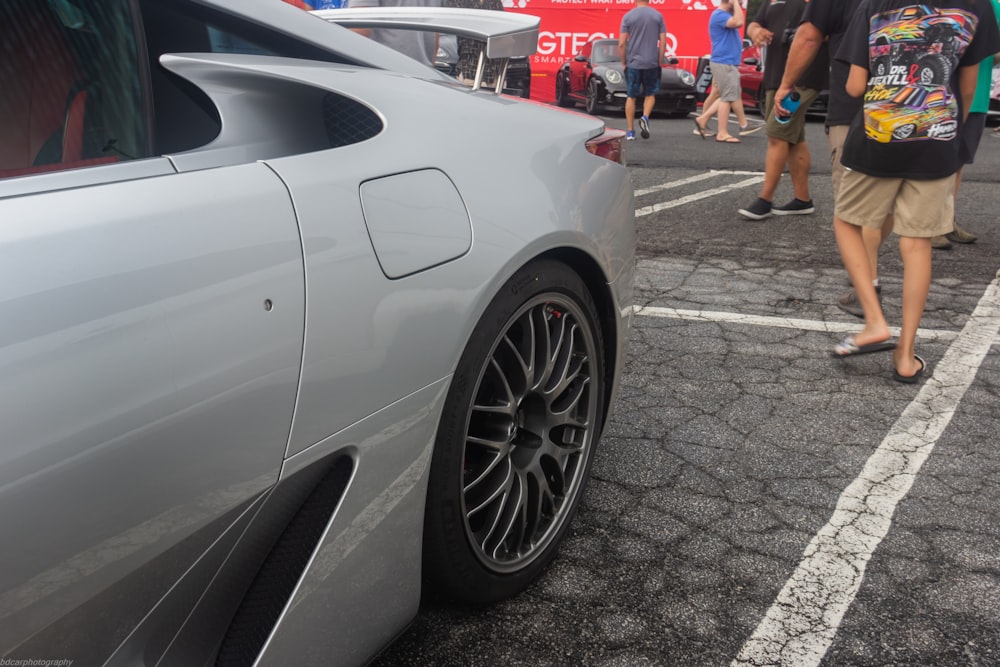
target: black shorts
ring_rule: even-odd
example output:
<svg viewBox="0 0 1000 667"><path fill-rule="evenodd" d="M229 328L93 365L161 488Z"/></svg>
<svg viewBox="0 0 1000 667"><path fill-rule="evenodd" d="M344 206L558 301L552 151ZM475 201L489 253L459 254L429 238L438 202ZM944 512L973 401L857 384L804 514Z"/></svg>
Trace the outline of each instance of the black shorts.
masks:
<svg viewBox="0 0 1000 667"><path fill-rule="evenodd" d="M959 140L960 160L962 164L972 164L985 129L987 113L970 113L963 127Z"/></svg>

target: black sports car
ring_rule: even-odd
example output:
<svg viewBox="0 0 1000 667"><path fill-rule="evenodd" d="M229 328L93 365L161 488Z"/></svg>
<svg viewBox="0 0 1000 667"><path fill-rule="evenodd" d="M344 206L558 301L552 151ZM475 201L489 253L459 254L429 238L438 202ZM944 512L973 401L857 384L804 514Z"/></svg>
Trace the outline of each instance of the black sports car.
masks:
<svg viewBox="0 0 1000 667"><path fill-rule="evenodd" d="M595 114L605 107L623 108L626 100L626 83L617 40L611 39L595 39L585 44L573 59L563 64L558 71L556 81L556 104L567 108L583 101L588 113ZM656 110L674 116L683 117L696 110L697 103L694 74L676 66L676 59L672 59L669 64L662 68L660 89L656 96Z"/></svg>

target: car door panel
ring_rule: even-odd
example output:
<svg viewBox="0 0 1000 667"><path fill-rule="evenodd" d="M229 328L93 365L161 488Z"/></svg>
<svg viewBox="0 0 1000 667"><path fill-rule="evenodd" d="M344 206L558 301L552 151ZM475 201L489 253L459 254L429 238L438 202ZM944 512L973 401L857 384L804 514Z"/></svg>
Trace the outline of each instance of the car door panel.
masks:
<svg viewBox="0 0 1000 667"><path fill-rule="evenodd" d="M28 636L36 646L57 622L84 602L112 590L133 600L108 617L94 617L78 634L122 638L173 583L168 576L122 590L120 584L168 550L211 526L197 541L205 545L226 526L217 520L274 484L287 441L298 383L304 327L304 278L298 229L286 188L264 164L249 165L45 192L44 177L22 179L23 196L0 198L0 298L5 315L0 328L0 416L4 441L0 453L0 523L16 537L0 553L0 655L19 655L17 646ZM199 549L187 549L184 557L193 561ZM46 524L60 530L28 530ZM184 571L183 561L170 571Z"/></svg>

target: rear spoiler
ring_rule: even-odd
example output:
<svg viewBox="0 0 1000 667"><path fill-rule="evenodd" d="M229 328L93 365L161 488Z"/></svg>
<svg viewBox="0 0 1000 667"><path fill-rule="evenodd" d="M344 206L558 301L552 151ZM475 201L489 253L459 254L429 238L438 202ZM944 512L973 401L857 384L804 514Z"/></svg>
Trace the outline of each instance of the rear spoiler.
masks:
<svg viewBox="0 0 1000 667"><path fill-rule="evenodd" d="M517 13L491 10L421 7L399 8L358 8L314 10L310 12L318 17L346 28L377 28L418 30L450 34L482 41L485 46L480 50L473 90L480 89L486 59L505 59L496 89L497 94L503 89L507 67L506 58L531 55L536 53L540 18Z"/></svg>

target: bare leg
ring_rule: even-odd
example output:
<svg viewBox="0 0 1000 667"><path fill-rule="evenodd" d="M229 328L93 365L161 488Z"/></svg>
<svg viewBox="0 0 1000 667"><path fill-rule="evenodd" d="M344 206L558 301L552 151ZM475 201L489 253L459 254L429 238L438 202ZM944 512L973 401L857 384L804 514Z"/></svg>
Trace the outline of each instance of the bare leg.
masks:
<svg viewBox="0 0 1000 667"><path fill-rule="evenodd" d="M625 112L627 127L627 131L633 131L635 113L636 103L636 99L630 97L626 99L625 108Z"/></svg>
<svg viewBox="0 0 1000 667"><path fill-rule="evenodd" d="M643 111L643 115L648 118L651 114L653 110L655 102L655 96L649 95L644 98Z"/></svg>
<svg viewBox="0 0 1000 667"><path fill-rule="evenodd" d="M740 128L745 128L748 123L741 98L739 98L734 102L732 103L732 107L737 119L738 124Z"/></svg>
<svg viewBox="0 0 1000 667"><path fill-rule="evenodd" d="M765 162L765 178L759 197L771 202L789 157L789 144L782 140L768 137L768 144Z"/></svg>
<svg viewBox="0 0 1000 667"><path fill-rule="evenodd" d="M811 164L809 149L806 140L790 146L788 150L788 165L795 197L802 201L810 201L809 186L808 178Z"/></svg>
<svg viewBox="0 0 1000 667"><path fill-rule="evenodd" d="M892 231L894 219L891 213L886 218L880 230L864 227L862 229L862 235L869 261L872 278L872 281L878 280L879 276L878 265L879 250L881 246Z"/></svg>
<svg viewBox="0 0 1000 667"><path fill-rule="evenodd" d="M931 244L929 238L900 237L899 248L904 267L901 330L897 347L893 353L893 359L897 372L903 376L913 376L920 368L920 363L914 358L915 338L925 307L931 280Z"/></svg>
<svg viewBox="0 0 1000 667"><path fill-rule="evenodd" d="M718 123L717 141L723 141L734 136L728 132L728 119L731 106L731 102L719 102Z"/></svg>
<svg viewBox="0 0 1000 667"><path fill-rule="evenodd" d="M703 112L695 118L696 123L704 130L708 130L708 123L714 115L716 115L719 109L720 102L717 95L714 101L703 107ZM721 121L721 116L719 120Z"/></svg>
<svg viewBox="0 0 1000 667"><path fill-rule="evenodd" d="M872 276L866 249L862 236L861 228L835 217L834 222L835 235L843 263L851 279L864 312L865 325L861 332L855 335L855 342L859 346L886 340L890 337L889 329L872 282Z"/></svg>

